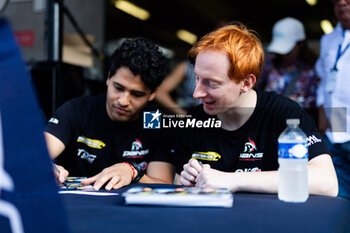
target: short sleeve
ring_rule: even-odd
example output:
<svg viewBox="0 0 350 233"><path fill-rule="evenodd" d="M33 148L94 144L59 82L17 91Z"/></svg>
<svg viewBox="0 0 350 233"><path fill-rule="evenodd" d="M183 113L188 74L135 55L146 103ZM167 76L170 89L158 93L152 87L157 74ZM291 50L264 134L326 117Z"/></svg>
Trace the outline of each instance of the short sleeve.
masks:
<svg viewBox="0 0 350 233"><path fill-rule="evenodd" d="M172 145L174 139L171 131L166 129L155 129L150 131L148 135L152 137L152 141L151 146L152 144L151 152L150 161L158 161L167 162L173 164L175 163L174 159Z"/></svg>
<svg viewBox="0 0 350 233"><path fill-rule="evenodd" d="M71 139L71 137L73 133L73 126L77 124L74 123L76 122L75 117L75 111L73 110L77 109L77 107L72 100L70 100L64 104L59 108L57 110L49 120L46 126L45 131L53 135L62 141L65 146L67 146Z"/></svg>
<svg viewBox="0 0 350 233"><path fill-rule="evenodd" d="M296 118L300 119L300 124L299 126L306 135L309 149L309 160L310 160L315 157L322 154L329 154L329 152L316 126L315 122L308 113L304 110L296 103L294 101L288 100L290 104L289 110L284 112L282 118L284 122L283 127L286 127L285 120L289 118Z"/></svg>
<svg viewBox="0 0 350 233"><path fill-rule="evenodd" d="M304 132L307 136L307 140L309 149L309 160L318 156L318 155L325 154L330 154L330 153L323 140L322 137L319 132L314 121L306 112L302 111L301 118L301 123L300 127Z"/></svg>

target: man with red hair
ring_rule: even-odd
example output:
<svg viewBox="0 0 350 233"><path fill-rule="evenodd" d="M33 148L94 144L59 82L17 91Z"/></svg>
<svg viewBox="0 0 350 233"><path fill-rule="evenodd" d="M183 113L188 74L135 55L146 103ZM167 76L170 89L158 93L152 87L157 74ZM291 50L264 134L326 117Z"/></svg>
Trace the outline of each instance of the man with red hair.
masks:
<svg viewBox="0 0 350 233"><path fill-rule="evenodd" d="M338 191L337 179L330 156L312 119L296 102L275 93L261 91L255 88L264 60L264 55L261 43L255 34L242 25L238 24L224 26L204 36L189 52L188 56L195 63L196 87L193 96L203 102L191 114L194 118L204 120L214 117L222 123L221 128L203 129L188 129L178 138L175 152L177 163L178 182L186 186L193 186L209 188L228 188L231 192L244 191L277 193L278 187L278 176L277 171L278 165L277 140L282 131L286 128L286 119L293 118L300 118L300 127L308 137L309 153L308 171L309 193L314 194L336 196Z"/></svg>

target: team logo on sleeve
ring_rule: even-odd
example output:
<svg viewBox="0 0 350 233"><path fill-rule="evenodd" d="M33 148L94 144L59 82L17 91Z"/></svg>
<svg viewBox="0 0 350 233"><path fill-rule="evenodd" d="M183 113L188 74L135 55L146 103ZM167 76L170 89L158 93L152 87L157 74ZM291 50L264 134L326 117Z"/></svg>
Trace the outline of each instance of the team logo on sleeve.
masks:
<svg viewBox="0 0 350 233"><path fill-rule="evenodd" d="M218 161L221 157L221 155L220 154L216 152L209 151L207 152L195 152L192 154L192 158L195 159L201 160L214 161Z"/></svg>
<svg viewBox="0 0 350 233"><path fill-rule="evenodd" d="M248 137L248 142L245 143L244 148L244 152L242 153L240 153L239 160L250 161L261 160L263 157L263 153L258 153L257 150L258 150L256 145L254 141L249 138Z"/></svg>
<svg viewBox="0 0 350 233"><path fill-rule="evenodd" d="M308 142L307 146L310 146L316 143L318 143L322 141L322 140L318 138L314 135L310 135L312 136L307 137L307 142Z"/></svg>
<svg viewBox="0 0 350 233"><path fill-rule="evenodd" d="M146 129L160 129L161 127L161 114L158 109L155 113L155 111L145 111L143 114L143 128Z"/></svg>
<svg viewBox="0 0 350 233"><path fill-rule="evenodd" d="M59 120L56 118L50 118L48 122L50 123L57 124L59 123Z"/></svg>

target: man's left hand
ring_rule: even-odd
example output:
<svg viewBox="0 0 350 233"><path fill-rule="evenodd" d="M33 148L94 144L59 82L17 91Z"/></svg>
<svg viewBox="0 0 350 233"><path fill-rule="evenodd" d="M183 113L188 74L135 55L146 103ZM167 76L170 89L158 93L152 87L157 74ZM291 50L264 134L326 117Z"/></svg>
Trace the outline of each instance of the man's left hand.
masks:
<svg viewBox="0 0 350 233"><path fill-rule="evenodd" d="M133 171L131 166L126 163L119 163L104 169L102 172L94 176L80 182L84 185L88 185L94 183L94 188L95 190L99 190L107 181L108 183L105 187L106 190L117 189L129 184L130 184L133 178Z"/></svg>
<svg viewBox="0 0 350 233"><path fill-rule="evenodd" d="M231 188L232 184L230 174L225 172L210 168L209 164L204 164L202 170L197 177L195 186L197 187L206 188L228 188L229 190L233 189Z"/></svg>

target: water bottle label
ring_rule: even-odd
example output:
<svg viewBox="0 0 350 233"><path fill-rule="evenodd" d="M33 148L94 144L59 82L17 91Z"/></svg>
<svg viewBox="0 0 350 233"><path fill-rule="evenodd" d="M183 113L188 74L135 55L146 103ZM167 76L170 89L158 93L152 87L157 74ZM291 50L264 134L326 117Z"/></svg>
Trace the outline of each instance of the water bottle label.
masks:
<svg viewBox="0 0 350 233"><path fill-rule="evenodd" d="M307 143L279 143L278 150L279 159L280 158L284 158L307 159L308 157L308 152Z"/></svg>

